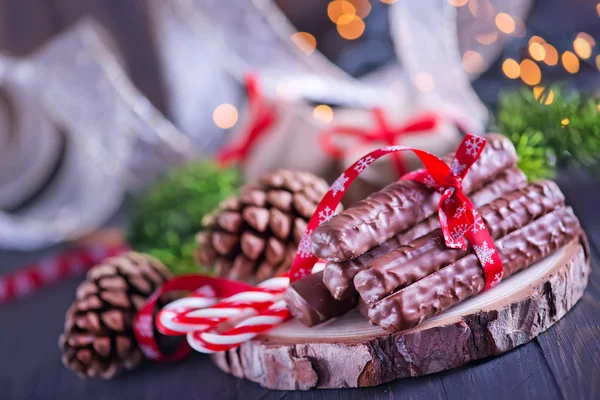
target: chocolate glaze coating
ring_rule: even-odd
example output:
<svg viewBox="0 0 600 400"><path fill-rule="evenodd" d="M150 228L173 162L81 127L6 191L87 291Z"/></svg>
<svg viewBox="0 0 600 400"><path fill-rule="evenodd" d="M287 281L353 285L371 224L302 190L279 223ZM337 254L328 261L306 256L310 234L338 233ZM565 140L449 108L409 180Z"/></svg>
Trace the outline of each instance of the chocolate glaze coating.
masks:
<svg viewBox="0 0 600 400"><path fill-rule="evenodd" d="M371 304L381 299L392 292L407 286L472 252L472 250L449 249L445 245L441 229L437 229L415 240L411 243L388 253L369 264L367 268L357 274L354 279L354 284L361 297L366 303ZM482 220L494 240L525 226L537 218L550 212L559 207L564 205L564 196L556 184L551 181L538 181L530 184L526 187L512 192L479 209Z"/></svg>
<svg viewBox="0 0 600 400"><path fill-rule="evenodd" d="M415 182L404 180L392 184L357 203L318 227L312 237L312 252L321 259L338 261L353 259L389 239L398 233L404 231L422 221L435 212L440 195ZM497 134L486 135L488 141L478 161L473 165L463 183L463 191L467 194L481 187L502 171L516 165L517 157L514 147L508 138Z"/></svg>
<svg viewBox="0 0 600 400"><path fill-rule="evenodd" d="M471 254L373 304L367 313L371 321L388 330L396 331L411 328L423 321L440 313L481 291L486 283L483 272L475 255ZM570 207L562 207L511 233L496 242L496 247L504 268L506 278L540 260L571 241L581 234L580 223Z"/></svg>
<svg viewBox="0 0 600 400"><path fill-rule="evenodd" d="M302 323L307 326L314 326L335 317L341 316L356 306L357 302L357 297L349 298L341 301L333 299L327 289L323 284L323 272L321 271L292 282L286 292L285 297L289 311Z"/></svg>
<svg viewBox="0 0 600 400"><path fill-rule="evenodd" d="M402 245L407 244L439 227L439 220L436 214L411 228L395 236L383 243L352 260L338 262L332 261L328 262L324 271L324 282L334 298L341 299L356 296L353 280L354 276L374 260L398 248ZM495 200L504 195L527 185L527 177L517 168L511 168L503 172L494 180L471 194L470 198L473 204L478 208Z"/></svg>

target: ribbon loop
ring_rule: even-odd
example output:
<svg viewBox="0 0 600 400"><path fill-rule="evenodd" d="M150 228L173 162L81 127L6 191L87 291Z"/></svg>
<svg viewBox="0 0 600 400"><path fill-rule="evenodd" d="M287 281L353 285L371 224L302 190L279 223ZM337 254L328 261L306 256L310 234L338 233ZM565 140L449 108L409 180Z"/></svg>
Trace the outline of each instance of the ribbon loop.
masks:
<svg viewBox="0 0 600 400"><path fill-rule="evenodd" d="M336 209L349 185L370 165L378 159L386 155L398 152L413 151L423 163L424 169L409 173L400 178L414 180L442 193L438 208L440 224L447 247L467 250L467 239L473 248L481 264L486 280L486 289L494 286L499 283L502 276L502 264L495 250L493 241L471 201L462 192L463 180L472 165L479 157L486 143L483 137L467 134L460 145L450 166L438 157L426 151L404 146L389 146L370 152L352 165L337 179L323 198L309 222L301 241L290 272L290 279L293 281L309 274L318 258L311 253L311 237L317 227L324 221L320 216L325 208Z"/></svg>

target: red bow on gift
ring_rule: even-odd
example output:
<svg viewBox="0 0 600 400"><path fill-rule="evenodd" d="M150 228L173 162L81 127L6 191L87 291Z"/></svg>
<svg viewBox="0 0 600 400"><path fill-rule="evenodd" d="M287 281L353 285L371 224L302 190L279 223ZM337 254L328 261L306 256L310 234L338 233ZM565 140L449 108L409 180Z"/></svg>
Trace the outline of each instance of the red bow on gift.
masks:
<svg viewBox="0 0 600 400"><path fill-rule="evenodd" d="M389 146L370 152L347 169L333 184L320 203L308 224L299 246L297 254L290 271L290 277L292 281L309 274L318 259L311 252L311 237L314 231L324 220L323 215L327 215L327 210L335 210L349 185L371 164L377 159L389 154L406 151L413 151L422 162L425 168L406 174L401 178L417 181L442 194L438 208L439 219L446 245L451 248L467 249L466 240L471 244L482 267L486 281L485 290L498 284L503 276L502 264L495 248L494 243L475 207L462 191L462 181L472 165L479 157L486 143L484 138L471 134L467 134L460 145L450 167L438 157L425 151L405 146Z"/></svg>
<svg viewBox="0 0 600 400"><path fill-rule="evenodd" d="M239 141L223 148L215 157L218 162L222 165L226 165L236 161L244 161L257 143L264 135L276 120L275 105L267 101L261 93L256 75L252 74L248 74L245 78L245 83L247 92L249 107L250 121L246 131Z"/></svg>
<svg viewBox="0 0 600 400"><path fill-rule="evenodd" d="M372 113L376 123L375 127L368 129L359 128L352 126L338 125L324 131L320 136L320 144L323 150L333 158L338 158L343 156L346 150L334 143L333 139L337 136L349 136L358 138L358 144L381 143L390 146L396 145L401 137L408 133L424 133L437 128L439 121L439 115L432 113L424 114L402 125L392 126L389 122L383 110L379 108L372 108ZM399 153L393 153L393 163L398 176L402 176L407 172L404 160Z"/></svg>

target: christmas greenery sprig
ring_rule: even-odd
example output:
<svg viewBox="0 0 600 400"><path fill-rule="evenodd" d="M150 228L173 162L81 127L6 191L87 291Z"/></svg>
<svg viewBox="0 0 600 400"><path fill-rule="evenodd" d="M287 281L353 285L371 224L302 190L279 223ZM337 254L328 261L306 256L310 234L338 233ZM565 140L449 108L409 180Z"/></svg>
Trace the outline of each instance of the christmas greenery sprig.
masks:
<svg viewBox="0 0 600 400"><path fill-rule="evenodd" d="M237 194L242 180L240 172L235 168L224 169L211 162L197 162L172 171L149 188L135 204L135 212L128 229L128 241L135 250L148 253L158 258L171 269L174 275L198 271L198 267L194 264L193 253L196 247L195 234L202 229L201 222L204 216L215 209L223 199Z"/></svg>
<svg viewBox="0 0 600 400"><path fill-rule="evenodd" d="M571 166L584 167L600 173L600 115L598 100L583 96L576 92L568 92L559 86L547 89L536 97L529 88L502 94L500 98L497 121L500 132L511 138L516 147L520 158L519 166L531 180L554 177L557 166L567 167Z"/></svg>

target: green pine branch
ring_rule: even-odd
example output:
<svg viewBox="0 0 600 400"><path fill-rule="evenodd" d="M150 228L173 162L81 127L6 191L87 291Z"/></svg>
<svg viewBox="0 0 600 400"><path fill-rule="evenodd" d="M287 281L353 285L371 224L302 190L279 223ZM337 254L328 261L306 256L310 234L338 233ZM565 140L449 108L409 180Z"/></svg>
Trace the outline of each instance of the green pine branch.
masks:
<svg viewBox="0 0 600 400"><path fill-rule="evenodd" d="M598 100L583 96L576 92L566 92L562 87L552 87L552 95L548 89L536 98L529 88L501 94L497 119L500 132L512 139L520 158L519 166L531 180L554 177L557 167L583 167L600 172L600 112L598 108ZM551 100L551 104L543 104Z"/></svg>
<svg viewBox="0 0 600 400"><path fill-rule="evenodd" d="M211 162L197 162L172 171L147 189L135 206L135 212L128 228L128 241L136 251L146 252L158 258L173 271L175 275L198 271L193 259L193 252L196 247L195 234L202 229L201 221L204 216L215 209L221 201L236 194L241 184L241 175L237 169L224 169Z"/></svg>

